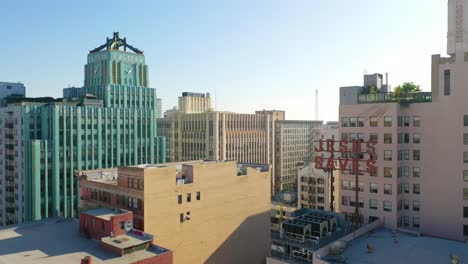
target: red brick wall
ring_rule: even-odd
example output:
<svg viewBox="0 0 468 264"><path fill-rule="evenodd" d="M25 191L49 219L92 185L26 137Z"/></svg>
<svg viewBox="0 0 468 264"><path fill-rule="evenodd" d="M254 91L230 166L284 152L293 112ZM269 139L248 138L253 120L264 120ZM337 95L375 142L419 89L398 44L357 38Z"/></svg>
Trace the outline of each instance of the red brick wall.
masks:
<svg viewBox="0 0 468 264"><path fill-rule="evenodd" d="M174 252L170 251L159 255L142 260L131 263L133 264L173 264L173 253Z"/></svg>
<svg viewBox="0 0 468 264"><path fill-rule="evenodd" d="M80 215L80 234L88 235L92 238L99 240L103 237L110 236L111 230L115 236L121 235L126 233L124 229L121 229L120 224L121 221L127 222L129 220L133 220L133 213L131 212L123 213L123 214L111 217L109 221L87 214L83 212Z"/></svg>

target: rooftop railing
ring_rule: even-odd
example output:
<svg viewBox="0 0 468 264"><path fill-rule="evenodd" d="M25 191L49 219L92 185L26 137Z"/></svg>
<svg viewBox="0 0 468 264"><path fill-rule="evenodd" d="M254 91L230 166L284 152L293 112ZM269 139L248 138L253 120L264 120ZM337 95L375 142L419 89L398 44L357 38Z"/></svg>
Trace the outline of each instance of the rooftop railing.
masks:
<svg viewBox="0 0 468 264"><path fill-rule="evenodd" d="M406 93L397 95L393 92L388 92L386 93L362 94L358 96L358 104L382 103L397 103L404 104L419 103L423 103L432 102L432 92L428 92Z"/></svg>

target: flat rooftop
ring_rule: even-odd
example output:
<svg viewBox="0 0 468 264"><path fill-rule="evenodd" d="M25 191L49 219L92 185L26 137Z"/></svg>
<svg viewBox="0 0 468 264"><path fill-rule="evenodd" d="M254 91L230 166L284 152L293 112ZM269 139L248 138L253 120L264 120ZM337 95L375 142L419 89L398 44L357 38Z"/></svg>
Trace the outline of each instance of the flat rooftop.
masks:
<svg viewBox="0 0 468 264"><path fill-rule="evenodd" d="M391 230L380 228L373 232L365 234L357 239L351 241L344 253L347 264L358 264L375 263L384 264L441 263L450 263L450 254L457 255L460 263L467 263L468 259L468 245L464 243L460 242L430 237L418 236L400 232L397 233L396 238L397 243L395 243ZM374 249L373 253L367 253L367 244L372 244Z"/></svg>
<svg viewBox="0 0 468 264"><path fill-rule="evenodd" d="M146 250L138 251L121 257L107 251L101 247L98 241L85 238L79 234L79 222L73 219L50 219L35 223L3 228L0 229L0 264L7 264L11 263L20 264L49 264L80 263L82 257L87 256L93 256L93 263L101 263L122 264L131 263L164 253L168 251L162 248L154 246Z"/></svg>
<svg viewBox="0 0 468 264"><path fill-rule="evenodd" d="M151 241L151 238L145 238L141 236L138 236L130 232L126 234L114 237L115 238L107 237L102 238L103 242L112 246L122 249L138 246Z"/></svg>
<svg viewBox="0 0 468 264"><path fill-rule="evenodd" d="M115 216L127 213L126 211L118 210L113 210L105 208L97 208L95 209L91 209L84 212L83 213L94 216L98 218L103 219L109 221L112 216Z"/></svg>

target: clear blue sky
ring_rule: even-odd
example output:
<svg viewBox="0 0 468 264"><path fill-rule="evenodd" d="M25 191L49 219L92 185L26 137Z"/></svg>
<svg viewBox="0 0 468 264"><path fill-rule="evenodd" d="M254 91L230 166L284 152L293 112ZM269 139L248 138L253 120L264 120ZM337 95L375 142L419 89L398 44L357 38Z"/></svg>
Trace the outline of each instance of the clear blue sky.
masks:
<svg viewBox="0 0 468 264"><path fill-rule="evenodd" d="M0 51L0 80L26 83L28 96L61 96L62 88L69 85L83 86L83 69L88 51L100 45L117 30L132 45L144 51L150 70L150 86L156 88L166 110L176 104L178 95L184 91L216 93L216 109L248 113L260 109L285 109L287 119L314 119L315 88L319 90L320 108L320 120L337 120L339 86L361 85L363 72L389 72L391 85L395 86L405 81L412 81L422 85L423 90L430 90L430 68L431 54L446 53L446 0L409 1L405 0L262 0L120 1L89 0L71 1L16 1L1 1L0 10L2 17Z"/></svg>

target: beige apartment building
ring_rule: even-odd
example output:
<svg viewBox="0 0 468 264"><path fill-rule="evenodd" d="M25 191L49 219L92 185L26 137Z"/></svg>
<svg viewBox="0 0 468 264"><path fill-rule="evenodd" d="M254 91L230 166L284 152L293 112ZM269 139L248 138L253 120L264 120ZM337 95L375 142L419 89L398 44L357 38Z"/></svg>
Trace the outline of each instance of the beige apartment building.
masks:
<svg viewBox="0 0 468 264"><path fill-rule="evenodd" d="M342 174L341 195L342 211L351 214L354 210L354 188L359 188L361 212L365 220L382 219L388 227L410 229L428 235L463 241L468 239L468 109L467 105L468 93L468 55L468 11L468 0L448 0L448 49L449 57L432 56L432 84L430 93L409 94L397 97L392 93L362 94L362 87L342 87L340 93L340 128L341 138L350 140L355 139L372 140L376 142L378 174L374 175L365 174L359 177L359 186L355 186L353 175Z"/></svg>
<svg viewBox="0 0 468 264"><path fill-rule="evenodd" d="M174 252L174 263L263 263L269 253L271 196L270 188L271 168L267 165L243 165L233 161L215 162L192 161L181 163L154 165L149 164L100 170L75 172L79 178L80 208L101 207L121 208L134 212L134 227L154 235L154 240L157 244Z"/></svg>
<svg viewBox="0 0 468 264"><path fill-rule="evenodd" d="M328 211L340 212L340 195L339 191L340 177L340 172L337 170L333 171L333 186L331 186L331 174L321 169L316 169L314 162L306 164L298 170L298 186L297 190L298 196L298 208L309 208ZM333 199L333 210L331 210L331 202Z"/></svg>
<svg viewBox="0 0 468 264"><path fill-rule="evenodd" d="M285 120L281 121L277 121L275 125L275 165L274 169L275 185L275 192L288 191L292 191L297 189L297 172L300 167L304 165L304 162L309 161L313 159L313 148L314 140L318 140L321 131L322 121L302 121Z"/></svg>

